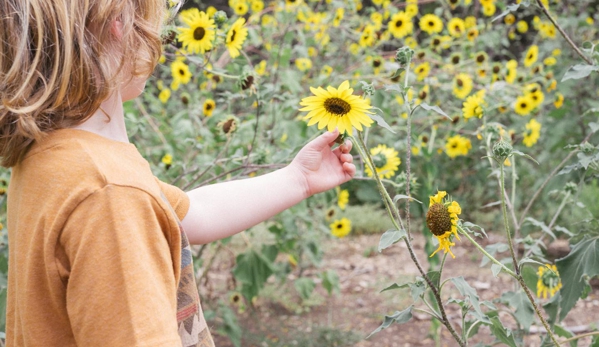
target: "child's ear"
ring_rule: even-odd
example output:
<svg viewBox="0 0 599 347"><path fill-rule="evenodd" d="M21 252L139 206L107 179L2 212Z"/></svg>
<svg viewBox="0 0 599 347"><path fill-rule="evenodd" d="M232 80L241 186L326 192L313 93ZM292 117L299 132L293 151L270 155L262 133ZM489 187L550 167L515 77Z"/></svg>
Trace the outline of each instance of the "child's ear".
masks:
<svg viewBox="0 0 599 347"><path fill-rule="evenodd" d="M110 32L119 40L123 39L122 38L123 32L123 24L121 20L116 19L111 22Z"/></svg>

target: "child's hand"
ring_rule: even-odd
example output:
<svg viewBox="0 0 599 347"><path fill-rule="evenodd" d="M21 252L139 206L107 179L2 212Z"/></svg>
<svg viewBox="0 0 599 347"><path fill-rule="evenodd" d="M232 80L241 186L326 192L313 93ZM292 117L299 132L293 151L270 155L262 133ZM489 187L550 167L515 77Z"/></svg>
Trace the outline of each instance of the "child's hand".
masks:
<svg viewBox="0 0 599 347"><path fill-rule="evenodd" d="M356 167L352 162L353 158L349 153L352 147L352 143L348 140L343 144L332 150L331 148L339 134L338 129L333 132L326 132L304 146L296 156L289 166L297 171L303 179L308 196L328 190L350 180L355 175Z"/></svg>

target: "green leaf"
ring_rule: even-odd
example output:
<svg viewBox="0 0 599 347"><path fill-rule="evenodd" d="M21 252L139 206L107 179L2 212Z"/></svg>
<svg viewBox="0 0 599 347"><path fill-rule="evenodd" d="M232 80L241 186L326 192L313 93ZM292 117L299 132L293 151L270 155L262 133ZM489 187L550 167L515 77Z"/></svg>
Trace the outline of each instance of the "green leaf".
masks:
<svg viewBox="0 0 599 347"><path fill-rule="evenodd" d="M480 234L471 229L478 228L482 234L486 237L488 237L488 236L485 231L482 227L473 223L469 222L465 221L467 222L463 222L462 225L466 230L470 232L476 236L480 236Z"/></svg>
<svg viewBox="0 0 599 347"><path fill-rule="evenodd" d="M340 293L339 278L336 272L337 271L331 270L333 269L329 269L323 272L322 272L320 276L322 280L322 285L327 291L329 295L331 295L333 291Z"/></svg>
<svg viewBox="0 0 599 347"><path fill-rule="evenodd" d="M382 292L390 290L400 289L405 288L409 286L409 283L407 283L400 285L396 283L393 283L393 284L387 287L380 291Z"/></svg>
<svg viewBox="0 0 599 347"><path fill-rule="evenodd" d="M405 68L398 68L392 76L390 77L391 79L399 77L404 70L405 72Z"/></svg>
<svg viewBox="0 0 599 347"><path fill-rule="evenodd" d="M574 336L574 334L568 329L558 324L557 323L554 327L554 331L556 335L565 338L569 338ZM575 347L577 345L576 341L571 341L570 344L571 347Z"/></svg>
<svg viewBox="0 0 599 347"><path fill-rule="evenodd" d="M433 111L441 115L446 117L447 119L451 120L451 117L450 117L442 110L437 106L431 106L426 103L422 103L418 105L428 111Z"/></svg>
<svg viewBox="0 0 599 347"><path fill-rule="evenodd" d="M497 277L498 275L501 271L503 267L497 264L493 263L491 266L491 269L494 277Z"/></svg>
<svg viewBox="0 0 599 347"><path fill-rule="evenodd" d="M522 265L532 264L540 266L545 266L545 263L540 262L532 259L528 257L525 257L520 260L518 264L519 268L521 268L524 266Z"/></svg>
<svg viewBox="0 0 599 347"><path fill-rule="evenodd" d="M294 285L295 288L303 300L307 300L311 295L315 287L315 284L313 280L309 278L305 277L302 277L295 280Z"/></svg>
<svg viewBox="0 0 599 347"><path fill-rule="evenodd" d="M548 322L551 326L555 324L558 316L560 300L561 299L560 292L557 292L547 303L543 304L543 307L548 316Z"/></svg>
<svg viewBox="0 0 599 347"><path fill-rule="evenodd" d="M218 316L222 318L223 323L217 330L220 334L229 338L235 347L240 347L241 345L242 330L238 322L236 314L228 307L224 305L221 305L218 310L219 311Z"/></svg>
<svg viewBox="0 0 599 347"><path fill-rule="evenodd" d="M536 285L538 280L537 270L530 267L525 267L521 269L521 274L527 287L534 293L535 293L537 289Z"/></svg>
<svg viewBox="0 0 599 347"><path fill-rule="evenodd" d="M379 240L378 252L380 252L407 236L407 233L403 230L400 231L391 229L387 231L381 236L380 242Z"/></svg>
<svg viewBox="0 0 599 347"><path fill-rule="evenodd" d="M550 236L555 240L556 238L555 234L553 233L549 227L542 222L530 217L528 217L524 220L534 225L535 226L539 227L542 231L546 233Z"/></svg>
<svg viewBox="0 0 599 347"><path fill-rule="evenodd" d="M535 312L533 307L524 291L521 289L517 292L508 292L503 294L501 298L502 301L508 304L515 309L514 315L518 322L522 327L526 331L528 331L533 321Z"/></svg>
<svg viewBox="0 0 599 347"><path fill-rule="evenodd" d="M236 259L236 266L233 270L233 274L237 281L242 282L242 287L241 291L245 298L250 301L254 298L263 287L266 281L274 272L273 262L279 250L273 245L270 246L264 245L260 253L253 249L245 253L239 254Z"/></svg>
<svg viewBox="0 0 599 347"><path fill-rule="evenodd" d="M438 271L429 271L427 274L427 275L431 281L432 281L434 286L437 288L440 286L440 272Z"/></svg>
<svg viewBox="0 0 599 347"><path fill-rule="evenodd" d="M589 65L583 64L579 64L573 66L567 71L562 79L562 83L563 82L570 79L580 79L584 78L588 76L594 71L599 71L599 66Z"/></svg>
<svg viewBox="0 0 599 347"><path fill-rule="evenodd" d="M581 296L583 292L585 284L584 276L593 277L599 275L599 237L590 238L586 236L581 241L574 246L569 255L556 261L556 263L562 282L561 294L562 298L560 305L561 310L560 315L560 321L564 319L567 314L572 308Z"/></svg>
<svg viewBox="0 0 599 347"><path fill-rule="evenodd" d="M491 330L494 336L498 338L502 342L509 346L513 347L517 347L517 345L513 335L510 329L505 328L501 322L498 317L493 317L490 319L492 324L491 326Z"/></svg>
<svg viewBox="0 0 599 347"><path fill-rule="evenodd" d="M482 311L480 306L479 299L478 295L476 294L476 290L469 285L465 280L463 276L451 278L451 280L459 291L461 295L462 295L468 298L475 312L474 316L478 319L482 321L488 322L488 318Z"/></svg>
<svg viewBox="0 0 599 347"><path fill-rule="evenodd" d="M393 323L402 324L408 322L412 317L412 313L413 305L412 305L402 311L396 311L393 315L385 316L382 324L376 329L366 337L366 339L375 334L388 327Z"/></svg>
<svg viewBox="0 0 599 347"><path fill-rule="evenodd" d="M383 117L377 114L368 114L368 116L374 120L378 125L388 130L393 133L395 133L395 132L383 118Z"/></svg>
<svg viewBox="0 0 599 347"><path fill-rule="evenodd" d="M414 303L418 301L419 300L421 295L426 291L426 286L423 280L413 283L409 283L409 284L411 291L411 295L414 302Z"/></svg>
<svg viewBox="0 0 599 347"><path fill-rule="evenodd" d="M422 204L422 202L412 197L408 197L407 195L399 194L398 194L394 196L393 201L395 203L397 203L398 200L403 199L408 199L413 200L421 204Z"/></svg>
<svg viewBox="0 0 599 347"><path fill-rule="evenodd" d="M519 4L515 4L507 5L506 10L504 11L500 14L492 19L491 22L493 22L504 17L508 14L512 12L516 12L520 7L521 6L527 7L530 5L529 4L528 0L525 0Z"/></svg>
<svg viewBox="0 0 599 347"><path fill-rule="evenodd" d="M538 165L539 165L538 161L536 160L531 156L522 152L517 150L513 150L512 153L519 156L524 157L534 162Z"/></svg>
<svg viewBox="0 0 599 347"><path fill-rule="evenodd" d="M599 129L599 123L597 123L591 122L590 124L589 122L590 129L591 127L591 132L594 133L598 131Z"/></svg>

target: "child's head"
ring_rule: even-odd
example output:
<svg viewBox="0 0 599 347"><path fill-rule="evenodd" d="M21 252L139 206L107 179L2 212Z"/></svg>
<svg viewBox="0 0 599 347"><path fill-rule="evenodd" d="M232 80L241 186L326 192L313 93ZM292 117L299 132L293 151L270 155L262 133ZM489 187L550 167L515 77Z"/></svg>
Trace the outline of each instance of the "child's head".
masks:
<svg viewBox="0 0 599 347"><path fill-rule="evenodd" d="M127 82L122 76L146 78L152 73L161 53L161 43L160 32L166 9L166 0L1 0L0 5L0 91L0 147L1 165L8 167L15 165L33 142L52 130L69 127L83 122L91 116L105 99Z"/></svg>

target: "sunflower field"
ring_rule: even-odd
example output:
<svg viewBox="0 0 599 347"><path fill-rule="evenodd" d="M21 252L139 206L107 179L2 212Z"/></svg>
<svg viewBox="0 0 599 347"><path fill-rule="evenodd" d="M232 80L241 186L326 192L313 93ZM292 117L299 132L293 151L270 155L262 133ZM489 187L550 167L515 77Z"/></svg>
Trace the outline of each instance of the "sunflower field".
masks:
<svg viewBox="0 0 599 347"><path fill-rule="evenodd" d="M260 225L228 239L195 248L195 267L202 297L210 288L217 293L203 299L206 316L219 346L391 346L387 339L395 333L398 345L433 346L599 346L599 291L596 279L599 274L599 52L598 0L288 0L168 1L173 15L164 26L162 57L142 96L125 104L129 135L158 177L185 190L224 181L249 178L286 166L301 147L324 131L340 130L339 142L350 139L357 177L340 187L312 197ZM252 314L269 311L268 301L280 295L296 302L283 319L274 309L265 316L285 320L327 306L328 320L312 338L300 338L292 331L251 336ZM386 258L392 270L384 275L371 270L365 278L377 279L371 294L348 296L345 285L356 272L338 272L329 252L344 243L361 259ZM2 250L0 254L0 302L6 300L7 245L5 192L11 172L0 171ZM343 315L333 313L345 302L364 299L371 319L365 324L342 325ZM418 327L421 334L413 339L400 335ZM491 285L493 294L480 292Z"/></svg>

